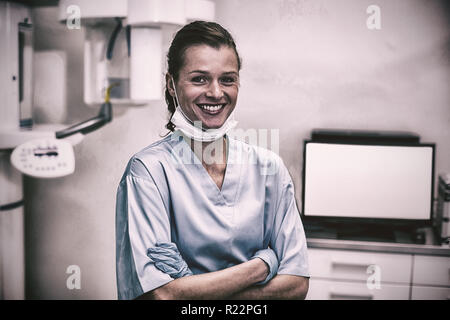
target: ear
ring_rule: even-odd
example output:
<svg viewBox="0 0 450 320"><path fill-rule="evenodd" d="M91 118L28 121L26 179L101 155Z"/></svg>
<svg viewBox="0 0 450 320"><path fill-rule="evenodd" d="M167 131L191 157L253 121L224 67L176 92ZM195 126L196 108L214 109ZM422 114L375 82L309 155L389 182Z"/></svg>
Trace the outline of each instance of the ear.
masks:
<svg viewBox="0 0 450 320"><path fill-rule="evenodd" d="M166 87L169 92L169 94L173 97L175 97L174 84L172 80L172 75L171 77L170 73L166 73L165 79L166 81Z"/></svg>

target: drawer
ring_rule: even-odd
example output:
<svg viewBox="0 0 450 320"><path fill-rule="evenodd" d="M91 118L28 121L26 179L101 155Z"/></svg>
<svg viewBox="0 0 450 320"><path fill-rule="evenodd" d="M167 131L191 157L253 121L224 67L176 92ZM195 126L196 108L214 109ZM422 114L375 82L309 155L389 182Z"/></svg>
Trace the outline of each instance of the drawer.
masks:
<svg viewBox="0 0 450 320"><path fill-rule="evenodd" d="M311 278L310 281L309 290L306 299L309 300L409 300L409 286L405 285L381 284L380 289L369 289L365 283L339 281L331 280L315 279Z"/></svg>
<svg viewBox="0 0 450 320"><path fill-rule="evenodd" d="M378 253L342 250L318 249L308 249L308 251L311 277L327 278L334 279L367 281L369 278L374 279L372 269L368 267L373 265L378 272L380 282L388 282L409 284L411 279L412 255L403 254Z"/></svg>
<svg viewBox="0 0 450 320"><path fill-rule="evenodd" d="M450 286L450 257L429 256L423 255L415 255L414 258L413 284L426 285Z"/></svg>
<svg viewBox="0 0 450 320"><path fill-rule="evenodd" d="M412 295L411 299L416 300L450 300L450 288L438 287L417 286L413 286L412 289Z"/></svg>

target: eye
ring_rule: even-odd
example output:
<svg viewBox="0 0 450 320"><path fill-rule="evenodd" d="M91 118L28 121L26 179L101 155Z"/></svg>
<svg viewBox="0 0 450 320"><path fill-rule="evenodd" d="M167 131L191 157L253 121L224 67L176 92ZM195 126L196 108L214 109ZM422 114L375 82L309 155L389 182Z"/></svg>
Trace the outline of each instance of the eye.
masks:
<svg viewBox="0 0 450 320"><path fill-rule="evenodd" d="M223 84L228 85L232 85L236 83L237 82L237 78L235 77L225 76L227 77L222 77L220 80Z"/></svg>
<svg viewBox="0 0 450 320"><path fill-rule="evenodd" d="M191 81L196 84L203 84L207 82L207 78L204 76L196 76L192 78Z"/></svg>

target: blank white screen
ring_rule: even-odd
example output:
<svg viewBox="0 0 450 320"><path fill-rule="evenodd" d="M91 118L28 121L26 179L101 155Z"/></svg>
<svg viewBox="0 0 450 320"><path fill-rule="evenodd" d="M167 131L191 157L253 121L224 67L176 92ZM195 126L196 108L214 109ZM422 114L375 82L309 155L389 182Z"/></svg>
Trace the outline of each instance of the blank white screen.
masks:
<svg viewBox="0 0 450 320"><path fill-rule="evenodd" d="M429 219L431 211L431 196L433 149L429 146L387 146L355 145L316 143L306 143L304 215L311 216L347 217L398 219Z"/></svg>

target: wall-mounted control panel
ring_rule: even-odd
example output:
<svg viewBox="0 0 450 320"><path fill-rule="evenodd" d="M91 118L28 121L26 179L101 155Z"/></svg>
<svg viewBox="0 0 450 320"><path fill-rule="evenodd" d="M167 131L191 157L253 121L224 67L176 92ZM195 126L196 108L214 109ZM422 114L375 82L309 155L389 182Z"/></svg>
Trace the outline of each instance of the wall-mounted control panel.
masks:
<svg viewBox="0 0 450 320"><path fill-rule="evenodd" d="M16 147L11 155L11 161L15 168L25 174L33 177L42 178L53 178L60 177L72 174L75 168L75 159L72 144L68 141L57 139L46 138L42 139L32 140Z"/></svg>

